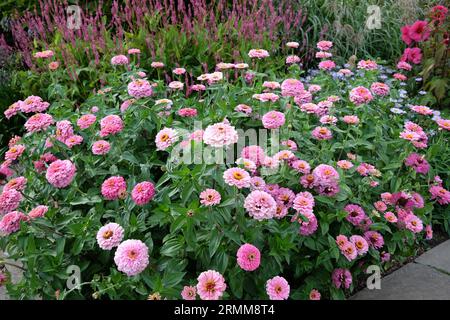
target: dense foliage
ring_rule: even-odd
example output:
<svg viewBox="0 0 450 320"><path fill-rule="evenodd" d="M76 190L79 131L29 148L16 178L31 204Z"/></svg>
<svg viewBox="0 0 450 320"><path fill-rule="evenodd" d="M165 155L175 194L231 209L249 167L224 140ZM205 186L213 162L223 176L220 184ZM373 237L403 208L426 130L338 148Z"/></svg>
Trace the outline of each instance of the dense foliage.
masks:
<svg viewBox="0 0 450 320"><path fill-rule="evenodd" d="M417 103L419 97L409 97L399 73L371 60L361 60L353 66L337 66L332 59L332 42L321 41L315 50L319 59L319 69L304 73L293 56L299 43L282 44L292 57L274 57L266 50L251 50L233 63L220 62L211 73L193 72L195 84L186 82L184 68L169 69L154 61L153 69L140 68L140 50L136 49L103 61L105 86L76 105L67 96L70 89L61 84L66 72L53 63L48 103L36 96L25 98L6 111L11 120L21 115L27 118L25 136L12 139L1 168L5 183L0 204L2 238L0 248L25 268L23 281L7 285L9 294L18 298L77 298L146 299L151 293L151 298L203 298L340 299L351 292L370 264L385 268L414 254L435 229L449 230L449 211L435 211L450 202L448 171L450 120L441 119L439 113ZM67 287L68 272L74 265L81 269L81 290ZM43 51L34 55L39 69L55 61L54 51ZM170 82L156 77L163 68L171 77Z"/></svg>

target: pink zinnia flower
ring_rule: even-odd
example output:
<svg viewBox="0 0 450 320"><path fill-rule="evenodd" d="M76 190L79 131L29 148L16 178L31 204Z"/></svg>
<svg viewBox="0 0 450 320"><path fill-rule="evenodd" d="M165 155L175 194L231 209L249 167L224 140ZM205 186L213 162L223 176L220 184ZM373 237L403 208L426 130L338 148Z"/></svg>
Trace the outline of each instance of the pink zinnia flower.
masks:
<svg viewBox="0 0 450 320"><path fill-rule="evenodd" d="M251 97L258 100L262 102L268 102L266 101L276 102L279 98L279 96L277 94L269 92L260 94L255 94Z"/></svg>
<svg viewBox="0 0 450 320"><path fill-rule="evenodd" d="M50 164L47 170L46 174L46 178L48 182L52 185L57 188L64 188L70 185L74 178L76 172L76 168L74 164L69 160L56 160Z"/></svg>
<svg viewBox="0 0 450 320"><path fill-rule="evenodd" d="M404 61L399 61L397 65L397 68L403 70L410 71L412 68L412 66L408 63Z"/></svg>
<svg viewBox="0 0 450 320"><path fill-rule="evenodd" d="M347 170L353 167L353 165L350 161L346 160L341 160L337 162L337 166L338 166L343 169L346 170Z"/></svg>
<svg viewBox="0 0 450 320"><path fill-rule="evenodd" d="M128 50L128 54L140 54L141 52L141 50L136 48L132 48Z"/></svg>
<svg viewBox="0 0 450 320"><path fill-rule="evenodd" d="M142 241L138 240L126 240L119 245L115 253L114 260L118 268L118 270L123 272L129 276L134 276L140 273L145 270L148 265L149 261L148 248Z"/></svg>
<svg viewBox="0 0 450 320"><path fill-rule="evenodd" d="M371 246L376 249L380 249L384 244L384 240L383 236L379 233L375 231L367 231L364 233L364 237L370 245Z"/></svg>
<svg viewBox="0 0 450 320"><path fill-rule="evenodd" d="M427 240L431 240L433 237L433 231L431 225L427 225L425 229L426 231L426 238Z"/></svg>
<svg viewBox="0 0 450 320"><path fill-rule="evenodd" d="M249 57L252 58L256 58L260 59L264 58L269 57L269 52L263 49L251 49L248 54Z"/></svg>
<svg viewBox="0 0 450 320"><path fill-rule="evenodd" d="M237 262L238 264L243 270L248 271L253 271L257 269L259 267L260 263L261 254L258 248L251 244L246 243L239 248L237 252Z"/></svg>
<svg viewBox="0 0 450 320"><path fill-rule="evenodd" d="M296 195L293 201L293 208L300 213L304 215L308 213L312 213L314 208L315 204L314 198L312 194L306 191L305 192L301 192Z"/></svg>
<svg viewBox="0 0 450 320"><path fill-rule="evenodd" d="M241 152L240 156L243 158L248 159L254 162L257 166L261 165L266 157L265 154L264 149L257 145L249 145L251 146L244 147Z"/></svg>
<svg viewBox="0 0 450 320"><path fill-rule="evenodd" d="M218 272L214 270L209 270L201 273L197 279L198 281L196 288L200 298L203 300L219 300L222 296L227 287L224 277Z"/></svg>
<svg viewBox="0 0 450 320"><path fill-rule="evenodd" d="M294 160L290 165L293 169L301 173L305 174L309 174L311 169L309 163L303 160Z"/></svg>
<svg viewBox="0 0 450 320"><path fill-rule="evenodd" d="M327 41L323 40L317 43L317 47L319 50L326 51L330 50L332 48L333 44L331 41Z"/></svg>
<svg viewBox="0 0 450 320"><path fill-rule="evenodd" d="M101 129L100 134L101 137L105 137L110 135L114 135L122 131L124 126L122 119L119 116L115 115L109 115L101 119L100 124Z"/></svg>
<svg viewBox="0 0 450 320"><path fill-rule="evenodd" d="M120 176L114 176L105 180L102 184L101 188L101 192L104 198L108 200L114 200L119 198L123 198L126 192L127 186L124 178Z"/></svg>
<svg viewBox="0 0 450 320"><path fill-rule="evenodd" d="M153 93L153 89L151 85L147 80L141 79L137 79L128 84L128 94L133 97L136 98L150 97Z"/></svg>
<svg viewBox="0 0 450 320"><path fill-rule="evenodd" d="M404 81L407 80L407 77L404 75L400 73L396 73L392 76L396 79L400 81Z"/></svg>
<svg viewBox="0 0 450 320"><path fill-rule="evenodd" d="M311 300L321 300L321 295L319 291L315 289L313 289L310 291L309 298Z"/></svg>
<svg viewBox="0 0 450 320"><path fill-rule="evenodd" d="M264 190L264 189L266 185L265 181L260 177L256 176L255 176L251 178L251 186L250 186L252 190Z"/></svg>
<svg viewBox="0 0 450 320"><path fill-rule="evenodd" d="M77 126L81 129L83 130L88 128L93 124L94 124L96 120L96 116L92 114L88 114L81 116L77 121Z"/></svg>
<svg viewBox="0 0 450 320"><path fill-rule="evenodd" d="M196 300L196 296L197 292L195 291L197 291L195 286L184 286L182 291L181 294L182 298L185 300Z"/></svg>
<svg viewBox="0 0 450 320"><path fill-rule="evenodd" d="M53 124L54 121L52 116L48 114L37 113L30 117L26 122L24 126L28 132L34 132L45 131L49 126Z"/></svg>
<svg viewBox="0 0 450 320"><path fill-rule="evenodd" d="M320 140L328 140L332 138L332 131L325 127L317 127L312 131L312 135L315 139Z"/></svg>
<svg viewBox="0 0 450 320"><path fill-rule="evenodd" d="M329 58L333 56L330 52L320 51L316 53L315 57L320 59Z"/></svg>
<svg viewBox="0 0 450 320"><path fill-rule="evenodd" d="M43 50L45 51L37 52L34 55L35 58L39 58L46 59L50 58L54 56L54 51L50 50Z"/></svg>
<svg viewBox="0 0 450 320"><path fill-rule="evenodd" d="M277 205L274 199L271 195L264 191L254 190L247 196L244 202L244 208L246 209L250 216L257 220L270 219L276 214Z"/></svg>
<svg viewBox="0 0 450 320"><path fill-rule="evenodd" d="M318 66L320 70L330 70L336 67L336 65L334 61L330 60L324 60L320 62Z"/></svg>
<svg viewBox="0 0 450 320"><path fill-rule="evenodd" d="M357 67L358 69L371 70L376 70L378 66L376 62L371 60L362 60L358 62Z"/></svg>
<svg viewBox="0 0 450 320"><path fill-rule="evenodd" d="M20 110L25 113L38 112L43 112L48 109L48 108L50 104L49 103L44 101L41 97L37 96L28 96L24 101L20 103Z"/></svg>
<svg viewBox="0 0 450 320"><path fill-rule="evenodd" d="M409 108L415 112L424 115L431 115L433 114L433 110L430 108L426 106L414 105Z"/></svg>
<svg viewBox="0 0 450 320"><path fill-rule="evenodd" d="M28 221L29 219L30 218L23 213L18 211L12 211L5 215L4 215L0 221L0 231L3 232L8 235L17 232L20 228L20 222L23 221Z"/></svg>
<svg viewBox="0 0 450 320"><path fill-rule="evenodd" d="M441 186L437 185L432 185L434 186L430 187L429 191L431 194L431 200L436 199L439 204L444 205L449 204L450 202L450 191L449 191L445 189Z"/></svg>
<svg viewBox="0 0 450 320"><path fill-rule="evenodd" d="M427 174L430 168L429 164L425 158L425 157L416 153L411 153L405 160L405 165L413 168L417 173L426 174Z"/></svg>
<svg viewBox="0 0 450 320"><path fill-rule="evenodd" d="M210 125L206 128L204 132L203 139L204 143L213 147L217 147L218 148L236 143L237 143L238 139L238 134L234 127L226 122L216 123L217 124Z"/></svg>
<svg viewBox="0 0 450 320"><path fill-rule="evenodd" d="M25 177L21 176L13 179L12 179L4 186L3 191L4 192L11 189L15 189L15 190L20 192L25 190L27 182L27 180Z"/></svg>
<svg viewBox="0 0 450 320"><path fill-rule="evenodd" d="M359 87L353 88L350 92L350 101L354 103L354 104L358 106L362 104L370 102L373 98L373 97L370 91L366 88L362 86L357 86Z"/></svg>
<svg viewBox="0 0 450 320"><path fill-rule="evenodd" d="M164 128L160 131L159 131L155 138L155 142L157 147L157 150L165 150L171 146L178 140L178 136L176 131L174 129L168 128Z"/></svg>
<svg viewBox="0 0 450 320"><path fill-rule="evenodd" d="M389 211L384 214L384 218L389 222L392 223L396 223L398 220L394 213Z"/></svg>
<svg viewBox="0 0 450 320"><path fill-rule="evenodd" d="M197 109L193 108L183 108L178 111L178 115L180 115L182 117L193 117L197 116Z"/></svg>
<svg viewBox="0 0 450 320"><path fill-rule="evenodd" d="M408 214L404 220L404 221L406 228L414 233L418 233L422 231L423 229L423 225L422 220L413 214Z"/></svg>
<svg viewBox="0 0 450 320"><path fill-rule="evenodd" d="M250 177L249 173L245 170L241 168L229 168L231 169L227 169L224 173L223 176L225 183L231 186L235 186L239 189L244 188L246 188L250 186Z"/></svg>
<svg viewBox="0 0 450 320"><path fill-rule="evenodd" d="M386 84L379 82L373 82L371 86L371 91L376 95L381 96L385 96L389 94L390 90L389 86L386 85Z"/></svg>
<svg viewBox="0 0 450 320"><path fill-rule="evenodd" d="M353 204L349 204L344 207L344 211L348 212L347 213L346 220L353 224L355 226L359 226L364 219L365 219L366 215L363 209L363 208L358 205Z"/></svg>
<svg viewBox="0 0 450 320"><path fill-rule="evenodd" d="M102 155L107 154L110 150L110 143L104 140L101 140L94 142L91 149L93 154L96 155Z"/></svg>
<svg viewBox="0 0 450 320"><path fill-rule="evenodd" d="M285 278L278 276L275 277L271 279L269 279L266 283L266 291L271 301L272 300L287 300L289 296L290 292L290 287L288 283Z"/></svg>
<svg viewBox="0 0 450 320"><path fill-rule="evenodd" d="M152 62L151 65L152 68L163 68L165 66L163 62L155 61L156 62Z"/></svg>
<svg viewBox="0 0 450 320"><path fill-rule="evenodd" d="M182 68L175 68L174 70L173 68L173 73L177 75L181 75L186 73L186 69Z"/></svg>
<svg viewBox="0 0 450 320"><path fill-rule="evenodd" d="M355 244L352 242L346 242L342 247L341 251L348 261L352 261L352 260L356 259L358 252L357 252Z"/></svg>
<svg viewBox="0 0 450 320"><path fill-rule="evenodd" d="M374 207L375 207L377 211L382 212L386 211L387 209L387 208L386 204L382 201L378 201L374 203Z"/></svg>
<svg viewBox="0 0 450 320"><path fill-rule="evenodd" d="M63 142L68 146L66 147L72 148L73 146L80 145L83 141L83 137L79 135L74 135L69 137Z"/></svg>
<svg viewBox="0 0 450 320"><path fill-rule="evenodd" d="M115 223L108 223L99 229L96 236L97 242L100 248L104 250L110 250L115 247L119 246L119 245L123 239L124 235L124 230L119 224Z"/></svg>
<svg viewBox="0 0 450 320"><path fill-rule="evenodd" d="M316 217L313 213L307 212L301 214L308 219L307 220L309 221L304 221L301 219L298 220L300 224L299 233L304 236L308 236L311 235L317 231L318 226L318 222Z"/></svg>
<svg viewBox="0 0 450 320"><path fill-rule="evenodd" d="M170 89L177 90L183 89L184 85L182 82L178 81L173 81L169 83L168 86Z"/></svg>
<svg viewBox="0 0 450 320"><path fill-rule="evenodd" d="M219 204L221 200L221 196L219 192L218 192L214 189L206 189L200 193L200 203L203 205L207 206L211 206Z"/></svg>
<svg viewBox="0 0 450 320"><path fill-rule="evenodd" d="M438 119L436 122L440 128L444 129L445 130L450 131L450 120L446 119Z"/></svg>
<svg viewBox="0 0 450 320"><path fill-rule="evenodd" d="M22 199L22 196L20 192L14 189L10 189L6 190L3 190L1 194L0 195L0 214L4 214L14 210L17 209Z"/></svg>
<svg viewBox="0 0 450 320"><path fill-rule="evenodd" d="M290 96L294 97L301 93L301 92L305 91L303 83L299 80L290 78L283 81L281 85L282 95L286 97L286 96Z"/></svg>
<svg viewBox="0 0 450 320"><path fill-rule="evenodd" d="M26 148L24 145L20 144L19 144L10 148L5 154L5 160L14 161L16 160L22 155Z"/></svg>
<svg viewBox="0 0 450 320"><path fill-rule="evenodd" d="M252 108L249 106L244 104L240 104L236 106L234 110L237 112L240 112L246 114L251 114L252 112Z"/></svg>
<svg viewBox="0 0 450 320"><path fill-rule="evenodd" d="M362 237L358 235L354 235L350 237L350 243L351 241L354 245L357 251L358 255L362 255L366 254L369 248L369 246L366 240Z"/></svg>
<svg viewBox="0 0 450 320"><path fill-rule="evenodd" d="M349 270L347 269L338 268L333 271L332 276L332 281L334 286L338 289L342 287L346 289L350 288L350 287L352 283L352 276Z"/></svg>
<svg viewBox="0 0 450 320"><path fill-rule="evenodd" d="M111 59L111 64L114 65L125 65L129 63L128 58L124 55L116 55L118 56L113 56Z"/></svg>
<svg viewBox="0 0 450 320"><path fill-rule="evenodd" d="M275 81L264 81L263 85L261 85L265 88L267 88L273 90L277 89L281 87L279 83Z"/></svg>
<svg viewBox="0 0 450 320"><path fill-rule="evenodd" d="M138 205L142 206L146 204L152 200L155 195L155 188L152 182L145 181L137 184L133 189L131 194L132 198L133 201Z"/></svg>
<svg viewBox="0 0 450 320"><path fill-rule="evenodd" d="M299 47L299 43L297 42L287 42L286 45L287 47L292 48L297 48Z"/></svg>
<svg viewBox="0 0 450 320"><path fill-rule="evenodd" d="M359 123L359 119L358 116L354 115L348 115L343 117L343 121L348 124L357 124Z"/></svg>
<svg viewBox="0 0 450 320"><path fill-rule="evenodd" d="M285 122L285 116L282 112L274 111L270 111L262 117L262 121L264 128L269 129L276 129L282 126Z"/></svg>
<svg viewBox="0 0 450 320"><path fill-rule="evenodd" d="M31 210L28 214L28 216L32 219L40 218L45 216L49 209L49 207L44 205L39 205Z"/></svg>

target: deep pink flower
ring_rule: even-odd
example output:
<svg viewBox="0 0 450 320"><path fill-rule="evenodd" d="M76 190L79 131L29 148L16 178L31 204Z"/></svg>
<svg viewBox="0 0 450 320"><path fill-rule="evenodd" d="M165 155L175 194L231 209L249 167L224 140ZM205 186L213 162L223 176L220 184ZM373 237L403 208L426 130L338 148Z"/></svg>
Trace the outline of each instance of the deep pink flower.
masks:
<svg viewBox="0 0 450 320"><path fill-rule="evenodd" d="M46 174L46 178L48 182L52 185L57 188L64 188L70 185L74 178L76 172L76 168L74 164L69 160L56 160L50 164L47 170Z"/></svg>
<svg viewBox="0 0 450 320"><path fill-rule="evenodd" d="M184 286L182 291L181 294L181 295L184 300L196 300L196 298L197 290L195 286Z"/></svg>
<svg viewBox="0 0 450 320"><path fill-rule="evenodd" d="M419 20L414 23L414 24L410 26L409 31L409 37L413 40L417 42L420 42L425 41L429 38L431 31L431 30L428 26L428 22Z"/></svg>
<svg viewBox="0 0 450 320"><path fill-rule="evenodd" d="M253 271L257 269L259 267L260 263L261 255L259 249L251 244L246 243L239 248L237 252L237 262L238 264L243 270L248 271Z"/></svg>
<svg viewBox="0 0 450 320"><path fill-rule="evenodd" d="M30 218L23 213L18 211L12 211L5 215L4 215L0 221L0 231L5 233L9 235L9 234L17 232L20 228L20 222L23 221L28 221L29 219Z"/></svg>
<svg viewBox="0 0 450 320"><path fill-rule="evenodd" d="M352 276L349 270L347 269L338 268L333 271L332 276L332 280L333 284L337 289L342 288L349 289L352 283Z"/></svg>
<svg viewBox="0 0 450 320"><path fill-rule="evenodd" d="M108 200L113 200L124 197L126 193L127 186L124 178L120 176L114 176L105 180L102 184L101 188L101 192L104 198Z"/></svg>
<svg viewBox="0 0 450 320"><path fill-rule="evenodd" d="M146 204L152 200L155 195L155 189L154 184L148 181L144 181L137 184L133 189L131 194L132 198L132 199L136 204L141 206Z"/></svg>

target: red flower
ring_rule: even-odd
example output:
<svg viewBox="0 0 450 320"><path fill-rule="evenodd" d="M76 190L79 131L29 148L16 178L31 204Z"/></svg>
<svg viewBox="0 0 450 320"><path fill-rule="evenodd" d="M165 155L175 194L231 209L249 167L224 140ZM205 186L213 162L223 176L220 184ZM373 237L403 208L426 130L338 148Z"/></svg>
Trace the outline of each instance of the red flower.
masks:
<svg viewBox="0 0 450 320"><path fill-rule="evenodd" d="M434 21L432 22L439 25L442 24L445 20L446 16L448 12L448 9L444 6L441 5L437 5L431 9L430 16L430 18Z"/></svg>

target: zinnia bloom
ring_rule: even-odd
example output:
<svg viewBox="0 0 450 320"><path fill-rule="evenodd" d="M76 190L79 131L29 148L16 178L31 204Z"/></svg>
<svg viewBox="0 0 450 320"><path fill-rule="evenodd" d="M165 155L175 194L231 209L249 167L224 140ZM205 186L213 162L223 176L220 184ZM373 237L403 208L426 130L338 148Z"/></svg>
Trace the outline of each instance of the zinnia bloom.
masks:
<svg viewBox="0 0 450 320"><path fill-rule="evenodd" d="M332 131L325 127L317 127L312 131L312 135L315 139L320 140L328 140L332 138Z"/></svg>
<svg viewBox="0 0 450 320"><path fill-rule="evenodd" d="M37 113L30 117L26 122L24 126L28 132L34 132L45 131L49 126L53 124L54 121L52 116L48 114L44 113Z"/></svg>
<svg viewBox="0 0 450 320"><path fill-rule="evenodd" d="M269 279L266 283L266 291L271 301L272 300L287 300L289 296L290 292L290 287L288 283L285 278L278 276L273 277L275 278Z"/></svg>
<svg viewBox="0 0 450 320"><path fill-rule="evenodd" d="M101 188L101 192L104 198L108 200L114 200L120 198L121 198L125 195L127 187L126 182L124 178L120 176L114 176L105 180L102 184Z"/></svg>
<svg viewBox="0 0 450 320"><path fill-rule="evenodd" d="M101 140L94 142L91 149L93 154L96 155L102 155L107 154L110 150L110 143L104 140Z"/></svg>
<svg viewBox="0 0 450 320"><path fill-rule="evenodd" d="M366 240L366 239L358 235L354 235L350 237L350 243L351 241L354 245L357 251L358 255L363 255L368 252L369 246Z"/></svg>
<svg viewBox="0 0 450 320"><path fill-rule="evenodd" d="M138 240L126 240L119 245L115 253L114 260L117 266L118 270L123 272L129 276L134 276L140 273L145 270L148 265L149 261L148 248L142 241Z"/></svg>
<svg viewBox="0 0 450 320"><path fill-rule="evenodd" d="M222 296L227 287L224 277L218 272L214 270L209 270L201 273L198 278L197 289L198 294L202 300L219 300Z"/></svg>
<svg viewBox="0 0 450 320"><path fill-rule="evenodd" d="M82 116L77 120L77 124L79 128L83 130L88 128L93 124L94 124L96 120L96 116L92 114L87 114Z"/></svg>
<svg viewBox="0 0 450 320"><path fill-rule="evenodd" d="M20 228L20 222L23 221L28 221L29 219L30 218L23 213L18 211L12 211L5 215L4 215L0 221L0 231L3 232L8 235L17 232Z"/></svg>
<svg viewBox="0 0 450 320"><path fill-rule="evenodd" d="M122 131L124 126L122 119L119 116L115 115L109 115L101 119L100 124L101 129L100 134L101 137L105 137L110 135L114 135Z"/></svg>
<svg viewBox="0 0 450 320"><path fill-rule="evenodd" d="M425 158L425 157L416 153L411 153L405 160L405 165L413 168L417 173L426 174L427 174L430 168L429 164Z"/></svg>
<svg viewBox="0 0 450 320"><path fill-rule="evenodd" d="M114 65L125 65L129 63L128 58L124 55L116 55L118 56L113 56L111 59L111 64Z"/></svg>
<svg viewBox="0 0 450 320"><path fill-rule="evenodd" d="M221 196L219 192L218 192L214 189L206 189L200 193L200 203L205 206L211 206L219 204L221 200Z"/></svg>
<svg viewBox="0 0 450 320"><path fill-rule="evenodd" d="M157 150L165 150L171 146L178 140L178 136L176 131L174 129L168 128L163 128L156 136L155 141L157 148Z"/></svg>
<svg viewBox="0 0 450 320"><path fill-rule="evenodd" d="M47 212L48 212L49 208L49 207L44 205L40 205L36 207L29 212L28 215L31 219L35 219L37 218L44 217Z"/></svg>
<svg viewBox="0 0 450 320"><path fill-rule="evenodd" d="M155 189L154 184L148 181L144 181L137 184L133 189L131 194L132 198L132 199L136 204L141 206L146 204L152 200L155 194Z"/></svg>
<svg viewBox="0 0 450 320"><path fill-rule="evenodd" d="M354 103L354 104L358 106L362 104L370 102L373 98L373 97L370 91L366 88L362 86L358 86L350 91L350 101Z"/></svg>
<svg viewBox="0 0 450 320"><path fill-rule="evenodd" d="M250 216L257 220L270 219L276 214L277 206L276 202L272 196L266 192L258 190L254 190L247 196L244 202L244 208L246 209Z"/></svg>
<svg viewBox="0 0 450 320"><path fill-rule="evenodd" d="M226 122L216 123L217 124L210 125L206 128L204 132L203 139L204 143L213 147L218 147L218 148L236 143L237 143L238 139L238 134L234 127Z"/></svg>
<svg viewBox="0 0 450 320"><path fill-rule="evenodd" d="M244 188L246 188L250 186L250 177L249 173L245 170L241 168L229 168L231 169L227 169L224 173L223 176L225 183L231 186L235 186L239 189Z"/></svg>
<svg viewBox="0 0 450 320"><path fill-rule="evenodd" d="M321 299L321 295L319 291L315 289L313 289L310 291L309 298L311 300L319 300Z"/></svg>
<svg viewBox="0 0 450 320"><path fill-rule="evenodd" d="M267 113L262 117L262 121L264 128L269 129L276 129L282 126L285 122L285 115L281 112L275 111L271 111Z"/></svg>
<svg viewBox="0 0 450 320"><path fill-rule="evenodd" d="M48 182L52 185L57 188L64 188L71 184L74 178L76 172L76 168L74 164L69 160L60 160L58 159L50 164L47 170L46 174L46 178Z"/></svg>
<svg viewBox="0 0 450 320"><path fill-rule="evenodd" d="M250 58L256 58L260 59L264 58L269 57L269 52L263 49L251 49L248 54Z"/></svg>
<svg viewBox="0 0 450 320"><path fill-rule="evenodd" d="M238 264L243 270L248 271L253 271L257 269L259 267L261 255L259 249L251 244L246 243L239 248L237 252L237 262Z"/></svg>
<svg viewBox="0 0 450 320"><path fill-rule="evenodd" d="M181 295L184 300L196 300L196 287L194 286L184 286L183 291L182 289Z"/></svg>
<svg viewBox="0 0 450 320"><path fill-rule="evenodd" d="M113 248L118 246L122 240L124 236L124 230L119 224L115 223L108 223L99 229L96 236L97 242L100 248L104 250L110 250Z"/></svg>
<svg viewBox="0 0 450 320"><path fill-rule="evenodd" d="M14 210L17 209L22 199L22 196L20 192L14 189L11 189L7 190L3 190L1 194L0 195L0 214L4 214Z"/></svg>
<svg viewBox="0 0 450 320"><path fill-rule="evenodd" d="M350 288L350 286L352 283L352 276L349 270L347 269L338 268L333 271L332 276L332 281L334 286L338 289L342 287L346 289Z"/></svg>
<svg viewBox="0 0 450 320"><path fill-rule="evenodd" d="M19 144L10 148L5 154L5 160L14 161L16 160L22 155L26 148L24 145L20 144Z"/></svg>

